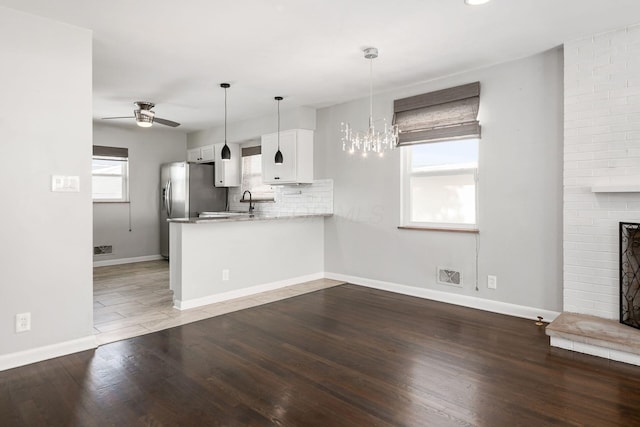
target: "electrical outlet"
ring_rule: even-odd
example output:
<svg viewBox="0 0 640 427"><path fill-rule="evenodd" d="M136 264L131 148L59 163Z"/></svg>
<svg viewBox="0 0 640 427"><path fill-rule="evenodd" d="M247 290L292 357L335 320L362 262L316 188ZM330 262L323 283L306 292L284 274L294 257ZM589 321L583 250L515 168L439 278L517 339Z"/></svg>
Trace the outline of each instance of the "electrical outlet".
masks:
<svg viewBox="0 0 640 427"><path fill-rule="evenodd" d="M29 312L25 313L16 314L16 324L15 328L17 334L18 333L29 331L31 328L31 315Z"/></svg>
<svg viewBox="0 0 640 427"><path fill-rule="evenodd" d="M228 281L229 279L229 269L223 269L222 272L222 280L224 281Z"/></svg>
<svg viewBox="0 0 640 427"><path fill-rule="evenodd" d="M488 275L487 282L487 287L490 289L497 289L497 276L493 275Z"/></svg>

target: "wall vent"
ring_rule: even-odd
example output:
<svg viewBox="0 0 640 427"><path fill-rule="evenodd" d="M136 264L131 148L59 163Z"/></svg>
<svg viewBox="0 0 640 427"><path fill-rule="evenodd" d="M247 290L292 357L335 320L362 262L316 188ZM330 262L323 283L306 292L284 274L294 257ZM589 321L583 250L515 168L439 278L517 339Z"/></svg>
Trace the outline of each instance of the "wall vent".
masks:
<svg viewBox="0 0 640 427"><path fill-rule="evenodd" d="M442 267L438 267L436 280L438 283L452 286L461 287L463 286L463 280L462 273L459 271L447 268Z"/></svg>
<svg viewBox="0 0 640 427"><path fill-rule="evenodd" d="M113 251L112 245L103 245L101 246L95 246L93 252L94 256L95 255L111 254Z"/></svg>

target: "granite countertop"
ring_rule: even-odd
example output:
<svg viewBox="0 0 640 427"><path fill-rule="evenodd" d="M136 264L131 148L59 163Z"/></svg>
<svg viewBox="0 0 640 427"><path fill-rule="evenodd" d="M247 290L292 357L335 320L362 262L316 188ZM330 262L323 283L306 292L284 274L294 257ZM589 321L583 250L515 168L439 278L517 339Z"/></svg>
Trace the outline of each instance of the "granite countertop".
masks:
<svg viewBox="0 0 640 427"><path fill-rule="evenodd" d="M167 219L167 222L196 224L205 223L233 222L244 221L271 220L290 219L296 219L320 217L328 217L334 215L330 213L318 214L279 214L257 213L253 215L244 214L242 215L235 215L227 217L201 217L179 218L173 218Z"/></svg>

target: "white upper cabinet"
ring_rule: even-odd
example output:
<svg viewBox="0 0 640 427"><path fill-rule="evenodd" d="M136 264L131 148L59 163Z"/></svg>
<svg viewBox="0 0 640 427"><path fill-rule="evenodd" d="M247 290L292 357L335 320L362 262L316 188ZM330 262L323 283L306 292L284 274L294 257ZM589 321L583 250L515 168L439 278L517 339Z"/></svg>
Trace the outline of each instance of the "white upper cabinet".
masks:
<svg viewBox="0 0 640 427"><path fill-rule="evenodd" d="M189 162L202 163L215 162L214 149L214 145L207 145L205 146L199 147L187 150L187 161Z"/></svg>
<svg viewBox="0 0 640 427"><path fill-rule="evenodd" d="M282 184L309 183L313 182L313 131L302 129L293 129L280 132L280 150L283 156L283 162L280 166L275 163L275 155L278 149L278 133L273 133L262 136L261 142L263 182L266 184Z"/></svg>
<svg viewBox="0 0 640 427"><path fill-rule="evenodd" d="M228 161L223 161L221 158L221 153L224 143L219 143L214 145L216 160L214 168L215 172L214 183L215 187L236 187L240 186L241 178L241 151L238 144L228 143L230 149L231 157Z"/></svg>

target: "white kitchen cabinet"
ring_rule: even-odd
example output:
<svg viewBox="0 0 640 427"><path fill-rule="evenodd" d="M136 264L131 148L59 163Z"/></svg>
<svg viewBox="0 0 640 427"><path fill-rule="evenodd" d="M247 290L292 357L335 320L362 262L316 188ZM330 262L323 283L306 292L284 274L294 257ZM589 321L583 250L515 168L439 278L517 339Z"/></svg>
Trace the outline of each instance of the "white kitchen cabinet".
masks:
<svg viewBox="0 0 640 427"><path fill-rule="evenodd" d="M280 132L280 150L283 156L283 162L280 166L275 163L275 157L278 147L278 133L263 135L261 141L263 182L266 184L284 184L307 183L313 182L313 131L304 129L293 129Z"/></svg>
<svg viewBox="0 0 640 427"><path fill-rule="evenodd" d="M192 149L188 149L187 152L187 161L190 162L198 162L200 159L200 148L196 148Z"/></svg>
<svg viewBox="0 0 640 427"><path fill-rule="evenodd" d="M191 149L187 150L187 162L204 163L215 162L214 149L214 145L205 145L207 146L198 147Z"/></svg>
<svg viewBox="0 0 640 427"><path fill-rule="evenodd" d="M241 151L238 144L228 143L230 149L231 157L228 161L223 161L221 158L221 151L225 143L214 144L216 160L214 170L215 170L214 183L215 187L236 187L240 186L241 178Z"/></svg>

